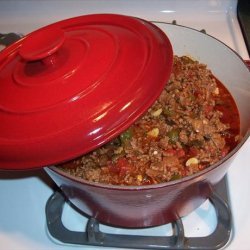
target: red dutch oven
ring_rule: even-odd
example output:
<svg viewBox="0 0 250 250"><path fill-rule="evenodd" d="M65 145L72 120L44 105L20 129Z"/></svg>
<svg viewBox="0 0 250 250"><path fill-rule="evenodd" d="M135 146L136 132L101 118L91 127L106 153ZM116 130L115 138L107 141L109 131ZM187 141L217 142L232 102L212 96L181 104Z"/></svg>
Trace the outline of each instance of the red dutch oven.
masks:
<svg viewBox="0 0 250 250"><path fill-rule="evenodd" d="M222 179L236 153L249 136L250 113L248 104L250 89L250 76L249 71L239 56L225 45L212 37L192 29L170 24L154 24L138 18L111 14L98 14L78 17L51 24L30 34L1 52L0 59L0 169L29 169L42 166L72 203L85 213L104 223L125 227L146 227L168 223L191 212L209 197L212 187ZM52 165L72 159L96 148L116 137L142 115L157 99L168 80L172 69L173 53L179 55L188 55L208 65L216 77L229 89L235 100L240 113L242 141L237 147L218 163L194 175L178 180L155 185L129 187L92 183L69 175Z"/></svg>

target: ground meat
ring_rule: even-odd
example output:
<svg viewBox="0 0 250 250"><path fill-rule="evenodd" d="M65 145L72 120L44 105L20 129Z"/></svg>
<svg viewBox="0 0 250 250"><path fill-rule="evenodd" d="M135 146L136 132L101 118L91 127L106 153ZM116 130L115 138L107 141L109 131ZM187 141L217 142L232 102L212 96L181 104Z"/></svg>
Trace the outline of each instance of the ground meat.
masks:
<svg viewBox="0 0 250 250"><path fill-rule="evenodd" d="M233 129L228 113L235 119L240 119L234 101L225 88L219 83L206 66L185 56L181 57L175 56L173 70L169 81L159 98L143 117L117 138L98 149L73 161L57 166L61 169L73 175L90 181L118 185L143 185L160 183L178 179L195 173L215 163L227 154L237 144L239 136L239 121ZM228 109L222 108L225 103Z"/></svg>

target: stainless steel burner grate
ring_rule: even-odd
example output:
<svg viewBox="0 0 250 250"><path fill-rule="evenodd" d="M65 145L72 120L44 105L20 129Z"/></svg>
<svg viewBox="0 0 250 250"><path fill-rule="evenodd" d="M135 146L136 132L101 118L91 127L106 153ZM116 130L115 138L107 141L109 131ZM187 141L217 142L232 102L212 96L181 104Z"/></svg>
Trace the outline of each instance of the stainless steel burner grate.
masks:
<svg viewBox="0 0 250 250"><path fill-rule="evenodd" d="M23 36L20 34L13 33L1 34L0 32L0 45L7 46L15 42L21 38Z"/></svg>
<svg viewBox="0 0 250 250"><path fill-rule="evenodd" d="M171 236L150 236L128 235L104 233L99 228L99 222L93 218L89 218L86 228L84 232L79 232L68 230L63 224L61 219L64 205L67 201L63 194L59 191L57 191L48 199L46 206L47 227L52 237L64 243L83 245L88 245L108 247L133 248L140 249L204 249L220 249L226 245L229 241L232 229L232 219L227 187L227 180L225 176L222 181L214 187L214 191L209 199L213 205L215 209L217 217L217 225L212 234L204 237L186 237L184 228L181 218L173 223L172 224L174 234Z"/></svg>

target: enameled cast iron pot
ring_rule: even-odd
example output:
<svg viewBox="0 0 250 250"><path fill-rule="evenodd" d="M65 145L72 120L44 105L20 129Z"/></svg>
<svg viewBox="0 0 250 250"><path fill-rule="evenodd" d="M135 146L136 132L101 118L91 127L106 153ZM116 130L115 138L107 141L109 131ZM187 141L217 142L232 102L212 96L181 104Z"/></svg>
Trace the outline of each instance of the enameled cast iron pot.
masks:
<svg viewBox="0 0 250 250"><path fill-rule="evenodd" d="M249 71L240 57L224 44L212 37L195 30L186 27L169 24L158 24L162 30L164 30L169 37L174 50L174 54L179 55L187 55L198 60L203 63L207 64L214 74L227 88L233 96L237 104L240 115L241 125L241 134L245 136L242 141L234 150L218 163L192 176L162 184L146 186L132 187L113 186L93 183L73 177L59 170L55 167L47 167L45 170L63 191L71 202L77 206L80 210L104 223L127 227L147 227L167 223L186 215L192 211L208 198L214 184L218 183L226 173L235 154L240 148L249 136L250 112L249 108L250 92L250 76Z"/></svg>
<svg viewBox="0 0 250 250"><path fill-rule="evenodd" d="M240 114L241 124L241 133L243 136L241 143L230 153L226 157L216 164L194 175L182 179L156 185L127 187L121 186L115 186L92 183L69 175L53 166L44 167L46 171L49 175L61 189L69 200L84 213L97 219L103 223L125 227L145 227L163 224L170 222L189 213L199 206L204 200L208 198L213 187L217 183L222 179L230 165L236 153L247 139L249 136L250 112L249 108L250 94L250 74L242 59L233 51L224 44L210 36L195 30L181 26L163 23L156 24L166 33L173 47L174 54L179 55L188 55L202 63L207 64L217 78L226 86L233 96L236 102ZM44 64L52 64L45 60ZM56 35L60 38L60 32ZM60 39L56 42L60 45Z"/></svg>

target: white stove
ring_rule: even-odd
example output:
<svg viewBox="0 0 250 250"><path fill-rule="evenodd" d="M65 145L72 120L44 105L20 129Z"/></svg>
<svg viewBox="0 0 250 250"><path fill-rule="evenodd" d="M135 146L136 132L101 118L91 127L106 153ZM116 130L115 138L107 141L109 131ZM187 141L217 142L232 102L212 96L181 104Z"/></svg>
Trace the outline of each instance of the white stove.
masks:
<svg viewBox="0 0 250 250"><path fill-rule="evenodd" d="M0 33L6 33L13 32L26 34L40 27L66 18L93 13L116 13L137 16L152 21L171 22L175 19L178 24L191 27L200 30L205 29L207 33L222 41L233 49L245 60L250 60L239 25L236 12L237 1L231 0L151 0L109 0L103 1L91 0L87 1L73 0L69 1L63 0L37 0L33 1L27 0L0 0ZM43 170L33 170L20 172L0 171L0 249L9 250L28 250L32 249L41 250L61 250L74 250L79 249L79 245L64 244L52 238L47 229L45 213L46 202L55 190L54 184ZM250 171L248 159L250 160L250 140L248 140L238 154L230 168L227 175L233 220L233 227L231 237L225 248L229 250L236 249L250 249L250 218L249 214L250 200L250 190L248 186L250 179ZM208 200L183 220L186 237L199 237L211 234L216 226L215 210ZM172 234L171 225L136 230L132 229L128 230L101 225L101 230L110 233L168 236ZM63 211L62 221L67 228L74 231L84 231L87 219L66 204ZM81 246L85 249L118 249L90 246Z"/></svg>

